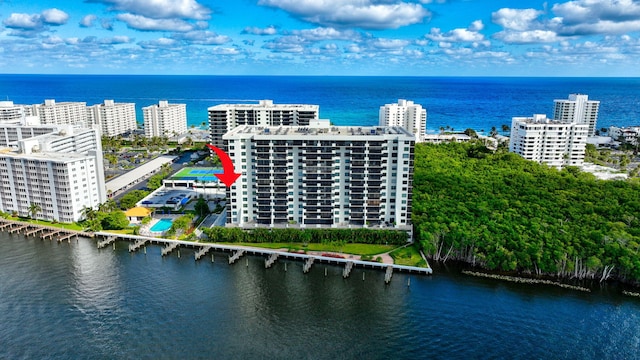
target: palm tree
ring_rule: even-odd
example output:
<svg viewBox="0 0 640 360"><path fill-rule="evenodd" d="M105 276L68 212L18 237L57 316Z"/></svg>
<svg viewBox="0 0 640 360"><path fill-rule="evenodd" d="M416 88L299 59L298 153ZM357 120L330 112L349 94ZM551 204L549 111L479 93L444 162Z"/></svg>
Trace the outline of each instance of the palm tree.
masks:
<svg viewBox="0 0 640 360"><path fill-rule="evenodd" d="M41 206L35 203L31 203L28 208L28 211L32 219L34 219L38 212L39 212L42 210Z"/></svg>
<svg viewBox="0 0 640 360"><path fill-rule="evenodd" d="M504 134L505 133L511 132L510 131L510 127L508 125L504 124L503 125L502 123L501 128Z"/></svg>
<svg viewBox="0 0 640 360"><path fill-rule="evenodd" d="M492 137L494 137L499 134L498 133L497 130L495 126L493 126L490 131L489 135Z"/></svg>
<svg viewBox="0 0 640 360"><path fill-rule="evenodd" d="M84 206L81 213L84 219L88 221L91 221L96 218L97 214L95 210L91 207Z"/></svg>

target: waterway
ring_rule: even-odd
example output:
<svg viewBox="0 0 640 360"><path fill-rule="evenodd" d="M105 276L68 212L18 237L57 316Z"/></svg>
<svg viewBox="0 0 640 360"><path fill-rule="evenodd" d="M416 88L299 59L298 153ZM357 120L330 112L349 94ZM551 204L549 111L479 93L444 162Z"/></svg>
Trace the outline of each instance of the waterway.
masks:
<svg viewBox="0 0 640 360"><path fill-rule="evenodd" d="M161 257L161 246L147 246L147 252L128 253L127 242L118 242L115 252L111 247L98 250L93 240L85 239L62 244L0 232L0 358L89 358L94 359L137 358L341 359L635 359L640 357L640 299L618 295L618 289L607 287L588 293L549 286L533 286L465 276L455 269L437 268L433 276L394 273L391 283L385 286L383 271L354 269L349 279L343 279L341 266L314 264L308 275L302 272L303 262L278 260L271 269L264 269L264 258L249 256L232 265L227 264L227 254L216 253L213 264L209 255L195 263L192 250L182 248L180 259L175 251L169 257Z"/></svg>

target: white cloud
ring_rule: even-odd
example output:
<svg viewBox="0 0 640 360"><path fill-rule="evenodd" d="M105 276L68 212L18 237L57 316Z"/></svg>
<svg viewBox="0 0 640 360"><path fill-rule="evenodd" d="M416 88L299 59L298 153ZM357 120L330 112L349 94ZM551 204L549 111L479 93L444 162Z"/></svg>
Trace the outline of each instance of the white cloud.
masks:
<svg viewBox="0 0 640 360"><path fill-rule="evenodd" d="M170 48L174 48L177 44L178 46L178 41L174 39L166 38L162 37L154 40L148 41L142 41L138 43L142 48L147 49Z"/></svg>
<svg viewBox="0 0 640 360"><path fill-rule="evenodd" d="M97 20L97 16L92 14L90 14L83 17L80 22L80 26L85 27L92 27L94 22Z"/></svg>
<svg viewBox="0 0 640 360"><path fill-rule="evenodd" d="M319 27L312 29L296 30L291 32L291 34L302 37L307 40L312 41L335 40L354 40L360 38L360 34L354 31L350 30L344 31L340 31L333 28L327 27Z"/></svg>
<svg viewBox="0 0 640 360"><path fill-rule="evenodd" d="M484 41L484 35L478 32L484 28L483 23L479 20L472 23L467 29L461 28L454 29L443 34L439 28L432 28L429 34L425 35L427 39L438 42L444 41L449 42L477 42Z"/></svg>
<svg viewBox="0 0 640 360"><path fill-rule="evenodd" d="M242 32L243 34L264 35L273 35L277 34L277 30L275 26L272 25L266 28L250 27L245 27Z"/></svg>
<svg viewBox="0 0 640 360"><path fill-rule="evenodd" d="M184 41L191 44L208 45L219 45L232 41L229 37L224 35L220 35L214 32L210 31L199 31L191 31L183 33L178 33L173 35L172 38Z"/></svg>
<svg viewBox="0 0 640 360"><path fill-rule="evenodd" d="M492 14L492 21L506 29L518 31L525 31L531 29L533 24L539 16L543 15L543 12L535 9L520 9L502 8Z"/></svg>
<svg viewBox="0 0 640 360"><path fill-rule="evenodd" d="M66 23L69 19L69 15L65 12L55 8L50 9L42 11L42 19L43 23L50 25L62 25Z"/></svg>
<svg viewBox="0 0 640 360"><path fill-rule="evenodd" d="M200 28L203 26L178 19L154 19L139 15L130 14L129 12L124 14L120 14L116 16L117 19L126 23L128 27L138 30L149 31L162 31L185 32L192 31Z"/></svg>
<svg viewBox="0 0 640 360"><path fill-rule="evenodd" d="M9 17L2 22L7 28L17 29L32 30L40 28L43 26L42 20L40 15L36 14L12 13Z"/></svg>
<svg viewBox="0 0 640 360"><path fill-rule="evenodd" d="M235 47L216 47L212 49L212 52L217 55L237 55L241 53L239 49Z"/></svg>
<svg viewBox="0 0 640 360"><path fill-rule="evenodd" d="M58 9L53 8L45 10L40 14L12 13L7 19L3 20L3 24L8 28L14 30L8 34L11 35L25 37L34 37L39 33L43 31L49 30L49 26L57 26L65 24L69 17L68 14Z"/></svg>
<svg viewBox="0 0 640 360"><path fill-rule="evenodd" d="M90 0L90 2L102 3L111 5L110 10L120 11L155 19L169 19L173 18L180 19L203 20L209 19L212 12L208 7L200 4L194 0Z"/></svg>
<svg viewBox="0 0 640 360"><path fill-rule="evenodd" d="M493 36L498 39L503 41L507 43L519 44L534 43L539 43L554 42L560 40L555 32L546 30L530 30L528 31L505 31L497 33Z"/></svg>
<svg viewBox="0 0 640 360"><path fill-rule="evenodd" d="M279 8L305 21L326 26L337 27L357 27L367 29L395 29L403 26L420 23L430 16L430 12L420 5L413 3L408 3L397 0L384 1L362 0L259 0L258 4L266 6Z"/></svg>

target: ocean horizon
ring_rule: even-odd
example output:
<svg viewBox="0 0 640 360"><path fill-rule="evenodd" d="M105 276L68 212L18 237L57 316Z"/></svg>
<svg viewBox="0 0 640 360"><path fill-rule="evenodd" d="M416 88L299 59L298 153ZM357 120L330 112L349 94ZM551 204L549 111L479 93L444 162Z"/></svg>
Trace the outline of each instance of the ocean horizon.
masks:
<svg viewBox="0 0 640 360"><path fill-rule="evenodd" d="M120 102L135 102L138 122L142 123L142 107L154 104L161 100L187 104L188 126L202 127L207 125L207 107L225 103L253 103L267 98L277 103L317 104L320 108L320 118L328 119L337 125L369 126L377 124L379 107L402 99L411 100L427 109L427 133L437 133L442 126L459 131L470 128L487 134L493 126L500 130L502 125L510 125L512 117L529 116L536 114L552 115L554 99L566 99L570 93L588 94L590 100L600 100L600 109L597 127L640 125L640 78L578 77L470 77L350 76L182 75L60 75L0 74L0 99L12 101L16 104L38 104L49 98L58 101L83 101L90 105L101 103L107 98Z"/></svg>

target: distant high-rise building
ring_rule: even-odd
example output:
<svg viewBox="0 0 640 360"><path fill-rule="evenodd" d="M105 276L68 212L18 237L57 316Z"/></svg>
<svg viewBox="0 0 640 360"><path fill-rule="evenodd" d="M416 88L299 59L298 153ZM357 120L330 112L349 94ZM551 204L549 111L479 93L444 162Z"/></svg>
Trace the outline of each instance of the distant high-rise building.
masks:
<svg viewBox="0 0 640 360"><path fill-rule="evenodd" d="M187 123L186 104L169 104L168 101L159 101L159 105L151 105L143 108L145 137L160 137L164 136L169 137L177 136L187 132Z"/></svg>
<svg viewBox="0 0 640 360"><path fill-rule="evenodd" d="M47 220L71 223L82 219L84 208L95 208L106 200L106 195L103 162L100 138L97 129L77 128L71 125L45 125L29 126L2 124L0 130L0 179L0 211ZM30 212L35 208L40 209L34 213Z"/></svg>
<svg viewBox="0 0 640 360"><path fill-rule="evenodd" d="M232 160L235 168L241 175L228 191L228 223L242 227L286 225L291 224L302 227L339 227L358 226L411 228L411 202L415 136L400 127L356 127L332 126L328 124L317 126L238 126L223 136L228 143L228 153Z"/></svg>
<svg viewBox="0 0 640 360"><path fill-rule="evenodd" d="M0 101L0 124L20 124L24 119L26 115L25 107L20 105L14 105L13 101Z"/></svg>
<svg viewBox="0 0 640 360"><path fill-rule="evenodd" d="M397 103L381 106L379 112L379 126L398 126L402 127L416 136L416 142L425 142L427 111L420 105L408 100L399 99Z"/></svg>
<svg viewBox="0 0 640 360"><path fill-rule="evenodd" d="M589 125L585 123L571 122L565 122L554 119L548 119L544 114L537 114L532 117L514 117L512 121L509 151L518 154L526 159L558 168L566 166L582 166L584 161Z"/></svg>
<svg viewBox="0 0 640 360"><path fill-rule="evenodd" d="M39 118L41 124L45 125L54 124L58 124L62 125L66 124L70 124L76 127L90 127L87 111L86 102L57 102L52 99L48 99L42 104L31 105L30 114Z"/></svg>
<svg viewBox="0 0 640 360"><path fill-rule="evenodd" d="M104 104L97 104L90 107L86 110L92 124L98 126L103 136L115 136L127 133L137 129L137 125L135 107L135 103L115 103L114 100L104 100Z"/></svg>
<svg viewBox="0 0 640 360"><path fill-rule="evenodd" d="M274 104L272 100L262 100L257 104L222 104L208 108L208 114L211 142L211 144L221 147L224 147L223 135L237 126L242 125L276 126L280 125L287 126L308 126L313 120L317 120L319 116L319 105L289 104Z"/></svg>
<svg viewBox="0 0 640 360"><path fill-rule="evenodd" d="M580 94L570 94L568 99L558 99L554 100L554 112L553 119L564 122L574 122L582 124L588 124L588 136L594 136L595 134L597 120L600 101L590 100L588 99L588 95Z"/></svg>

